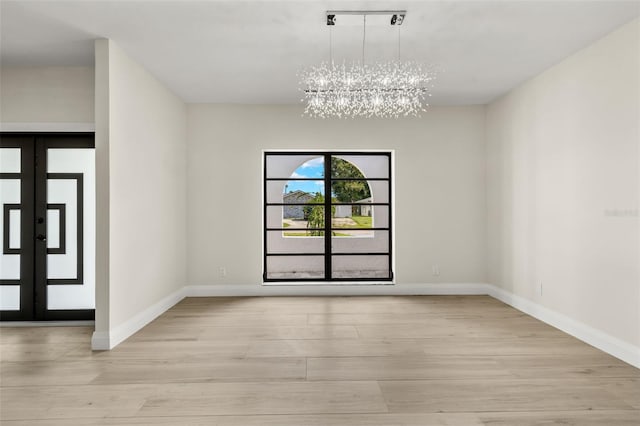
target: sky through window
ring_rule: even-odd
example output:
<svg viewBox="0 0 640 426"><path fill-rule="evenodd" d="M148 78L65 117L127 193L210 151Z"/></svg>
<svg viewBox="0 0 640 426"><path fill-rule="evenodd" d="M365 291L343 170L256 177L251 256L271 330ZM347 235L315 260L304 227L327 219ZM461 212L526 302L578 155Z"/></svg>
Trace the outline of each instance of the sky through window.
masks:
<svg viewBox="0 0 640 426"><path fill-rule="evenodd" d="M318 181L288 181L285 187L285 192L293 192L298 190L314 194L318 192L324 195L324 157L316 157L306 162L300 166L292 173L291 178L318 178Z"/></svg>

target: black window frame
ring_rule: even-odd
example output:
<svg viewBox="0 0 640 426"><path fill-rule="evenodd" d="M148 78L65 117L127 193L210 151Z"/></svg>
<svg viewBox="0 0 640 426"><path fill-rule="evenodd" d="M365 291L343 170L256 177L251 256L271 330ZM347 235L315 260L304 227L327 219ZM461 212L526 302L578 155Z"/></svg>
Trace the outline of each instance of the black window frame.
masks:
<svg viewBox="0 0 640 426"><path fill-rule="evenodd" d="M392 151L263 151L263 283L290 282L386 282L392 283L394 279L393 262L393 202L392 193L393 189L392 180L393 176ZM331 196L325 196L323 204L303 203L269 203L267 191L268 182L279 181L319 181L324 180L325 194L330 193L334 181L362 180L371 181L386 181L388 186L388 202L383 203L379 202L366 203L371 206L386 206L388 210L388 226L367 228L367 230L388 232L388 251L382 252L346 252L332 253L332 207L343 205L363 205L359 203L347 203L333 202ZM325 217L323 230L324 246L324 251L320 253L281 252L269 253L267 236L269 231L307 231L306 228L267 227L267 215L268 207L281 206L294 206L296 205L304 206L313 205L323 205ZM324 256L324 278L268 278L268 258L273 256ZM286 177L268 178L268 156L319 156L324 157L324 178L300 178ZM341 156L369 156L386 157L388 162L388 178L371 177L357 178L333 178L331 174L331 166L332 158ZM336 278L332 277L332 256L373 256L388 256L388 277L370 277ZM338 228L342 230L362 230L362 228Z"/></svg>

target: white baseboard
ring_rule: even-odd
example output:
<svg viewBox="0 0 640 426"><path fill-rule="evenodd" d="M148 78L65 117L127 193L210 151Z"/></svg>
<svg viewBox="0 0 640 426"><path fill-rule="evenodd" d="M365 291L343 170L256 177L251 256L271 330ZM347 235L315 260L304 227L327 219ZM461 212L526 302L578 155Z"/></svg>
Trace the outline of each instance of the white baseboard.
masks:
<svg viewBox="0 0 640 426"><path fill-rule="evenodd" d="M326 284L310 285L235 285L231 284L217 285L185 286L186 297L221 297L276 296L357 296L380 295L487 295L486 285L481 283L435 283L433 284L397 284L393 285L385 284L368 285L358 284L342 284L330 285Z"/></svg>
<svg viewBox="0 0 640 426"><path fill-rule="evenodd" d="M92 336L91 346L93 350L110 350L129 337L182 300L185 296L185 286L177 291L162 299L153 305L121 324L108 331L94 332Z"/></svg>
<svg viewBox="0 0 640 426"><path fill-rule="evenodd" d="M493 285L487 285L488 295L497 299L507 304L576 338L640 369L640 348L623 341L583 323L524 298L511 293Z"/></svg>
<svg viewBox="0 0 640 426"><path fill-rule="evenodd" d="M92 350L96 351L107 350L111 350L116 345L111 345L108 331L94 331L92 335L91 342L91 346Z"/></svg>

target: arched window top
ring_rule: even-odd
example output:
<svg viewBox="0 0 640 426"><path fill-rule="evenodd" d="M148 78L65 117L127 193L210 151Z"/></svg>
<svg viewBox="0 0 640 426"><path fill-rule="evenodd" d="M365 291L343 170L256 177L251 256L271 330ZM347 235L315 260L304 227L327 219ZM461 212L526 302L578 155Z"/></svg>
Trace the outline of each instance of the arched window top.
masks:
<svg viewBox="0 0 640 426"><path fill-rule="evenodd" d="M362 171L353 163L334 155L331 160L331 177L333 181L331 190L331 194L335 201L344 203L349 202L356 202L371 198L371 189ZM324 157L319 156L306 161L294 170L290 176L291 180L286 184L283 194L299 191L311 194L319 194L324 195L324 171L325 167L324 162ZM312 181L295 179L319 179Z"/></svg>

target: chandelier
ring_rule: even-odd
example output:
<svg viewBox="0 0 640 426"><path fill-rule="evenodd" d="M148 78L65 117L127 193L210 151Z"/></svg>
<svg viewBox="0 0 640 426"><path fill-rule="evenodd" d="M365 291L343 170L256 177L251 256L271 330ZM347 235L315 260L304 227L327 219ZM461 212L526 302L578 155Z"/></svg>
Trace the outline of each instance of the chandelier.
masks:
<svg viewBox="0 0 640 426"><path fill-rule="evenodd" d="M423 64L400 60L400 26L404 20L405 12L380 12L376 11L360 12L329 12L327 14L327 24L330 28L329 61L306 69L301 74L301 84L304 95L302 101L307 103L304 114L313 117L327 118L367 117L396 118L405 116L419 116L428 106L429 91L436 74ZM362 15L363 29L362 56L360 62L335 64L333 60L332 53L331 27L337 24L337 15ZM386 62L365 63L365 48L367 15L390 17L389 23L398 27L398 59Z"/></svg>

